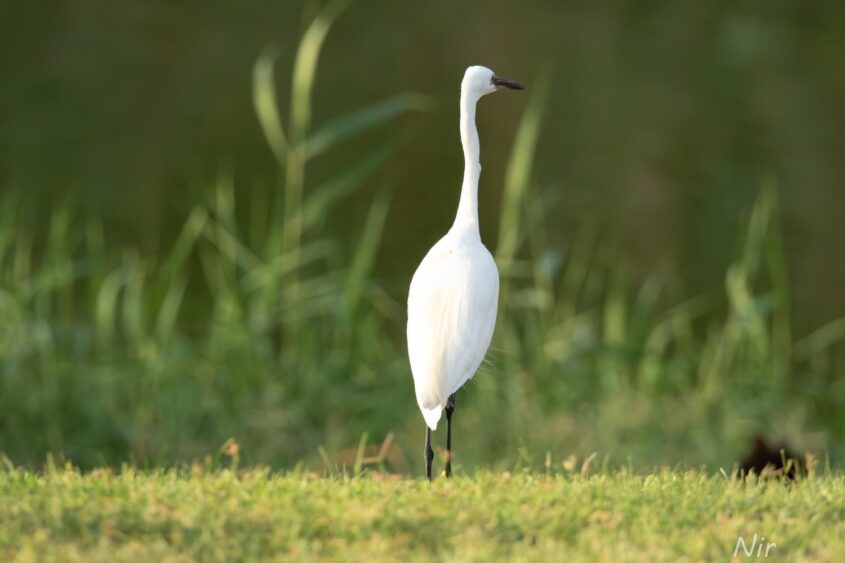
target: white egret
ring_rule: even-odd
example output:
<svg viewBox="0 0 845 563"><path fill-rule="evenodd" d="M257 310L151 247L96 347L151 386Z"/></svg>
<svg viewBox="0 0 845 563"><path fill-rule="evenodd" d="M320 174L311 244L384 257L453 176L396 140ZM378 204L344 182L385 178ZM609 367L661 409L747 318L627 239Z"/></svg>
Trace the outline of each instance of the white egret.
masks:
<svg viewBox="0 0 845 563"><path fill-rule="evenodd" d="M459 204L453 227L429 251L415 272L409 289L407 334L409 357L415 385L416 398L426 424L425 460L427 477L430 481L433 456L430 433L435 430L445 408L447 419L447 449L445 471L447 477L451 475L451 423L456 391L475 374L489 347L495 326L499 285L498 271L493 258L480 239L478 211L478 184L481 170L479 139L475 121L476 105L480 98L501 88L524 90L524 85L498 77L490 69L480 66L471 66L466 70L461 85L460 108L460 132L465 162L465 167Z"/></svg>

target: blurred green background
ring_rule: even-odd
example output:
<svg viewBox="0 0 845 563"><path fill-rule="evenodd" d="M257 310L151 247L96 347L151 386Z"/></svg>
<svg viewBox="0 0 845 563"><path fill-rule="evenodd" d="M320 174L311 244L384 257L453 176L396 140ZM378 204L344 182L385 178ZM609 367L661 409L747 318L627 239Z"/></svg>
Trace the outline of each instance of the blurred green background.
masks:
<svg viewBox="0 0 845 563"><path fill-rule="evenodd" d="M396 436L383 463L398 472L418 468L423 430L404 353L404 300L413 268L454 218L462 167L457 127L458 84L466 65L482 64L529 85L528 95L502 93L484 100L479 110L483 173L480 198L482 237L496 254L504 277L500 320L489 364L458 398L457 459L464 464L544 463L545 456L598 453L638 464L676 463L732 465L755 433L788 439L799 448L841 451L845 316L845 222L845 102L845 7L836 2L725 2L696 5L665 2L431 2L420 5L375 0L354 2L337 17L320 52L312 93L290 94L296 56L311 22L329 22L336 7L315 2L232 2L7 4L0 8L0 370L0 449L18 463L40 463L49 451L82 463L175 463L213 453L229 436L241 443L245 460L278 465L346 463L362 437L371 444ZM350 133L306 163L301 159L313 132ZM275 91L281 129L256 117ZM279 159L266 138L281 130L292 147ZM312 116L299 130L295 114L310 99Z"/></svg>

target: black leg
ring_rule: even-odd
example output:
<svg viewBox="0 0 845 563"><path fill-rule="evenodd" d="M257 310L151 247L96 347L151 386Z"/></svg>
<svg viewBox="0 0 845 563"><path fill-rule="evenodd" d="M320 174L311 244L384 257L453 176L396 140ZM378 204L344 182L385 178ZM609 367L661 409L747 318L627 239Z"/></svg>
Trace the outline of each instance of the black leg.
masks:
<svg viewBox="0 0 845 563"><path fill-rule="evenodd" d="M452 416L455 408L455 394L452 394L447 401L445 409L447 420L447 446L445 468L445 473L446 477L451 477L451 460L452 456L451 431Z"/></svg>
<svg viewBox="0 0 845 563"><path fill-rule="evenodd" d="M431 429L428 427L426 427L426 437L424 453L425 462L426 470L426 474L429 481L433 480L432 479L432 463L434 455L431 445Z"/></svg>

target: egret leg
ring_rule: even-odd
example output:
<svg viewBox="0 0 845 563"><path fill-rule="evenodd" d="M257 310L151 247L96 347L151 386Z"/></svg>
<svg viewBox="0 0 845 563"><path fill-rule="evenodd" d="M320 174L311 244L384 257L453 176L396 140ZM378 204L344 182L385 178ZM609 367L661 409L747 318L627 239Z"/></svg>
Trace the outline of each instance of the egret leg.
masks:
<svg viewBox="0 0 845 563"><path fill-rule="evenodd" d="M455 408L455 394L452 394L448 399L445 409L447 420L447 445L445 467L445 473L446 477L451 477L451 460L452 456L451 429L452 416Z"/></svg>
<svg viewBox="0 0 845 563"><path fill-rule="evenodd" d="M431 429L428 427L426 427L426 439L425 444L424 455L426 470L426 474L429 481L433 480L432 479L432 463L434 455L431 444Z"/></svg>

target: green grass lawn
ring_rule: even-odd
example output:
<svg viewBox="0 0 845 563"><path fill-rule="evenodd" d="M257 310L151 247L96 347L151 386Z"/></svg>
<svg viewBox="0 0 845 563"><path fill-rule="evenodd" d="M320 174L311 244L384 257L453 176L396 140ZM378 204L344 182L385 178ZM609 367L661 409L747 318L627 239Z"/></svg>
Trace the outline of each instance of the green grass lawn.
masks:
<svg viewBox="0 0 845 563"><path fill-rule="evenodd" d="M262 559L410 560L436 559L485 561L490 559L559 560L725 561L731 558L741 535L750 547L755 536L777 544L769 550L769 560L834 561L845 552L845 477L841 475L818 476L791 483L728 480L722 473L663 471L643 476L621 471L584 476L576 472L555 475L481 472L431 484L419 479L371 473L360 478L326 477L300 473L280 474L264 470L208 472L198 466L192 471L96 471L82 474L71 469L37 473L15 468L0 473L0 560L115 561L257 560Z"/></svg>

